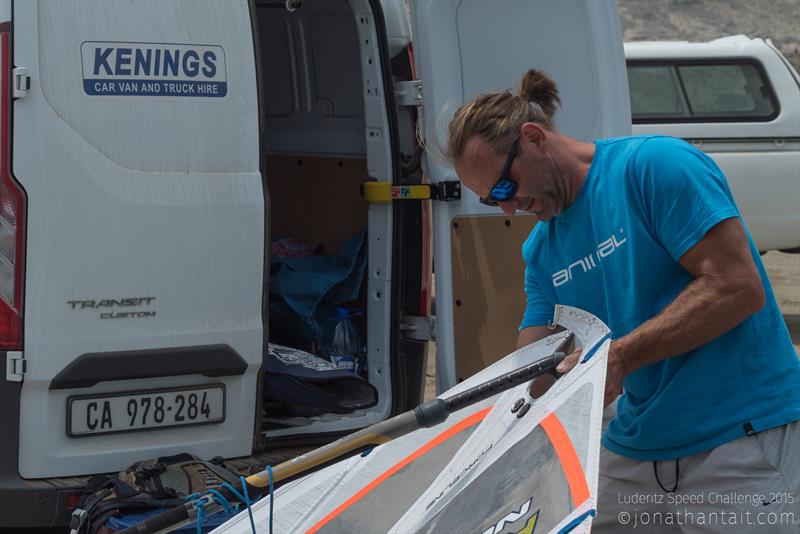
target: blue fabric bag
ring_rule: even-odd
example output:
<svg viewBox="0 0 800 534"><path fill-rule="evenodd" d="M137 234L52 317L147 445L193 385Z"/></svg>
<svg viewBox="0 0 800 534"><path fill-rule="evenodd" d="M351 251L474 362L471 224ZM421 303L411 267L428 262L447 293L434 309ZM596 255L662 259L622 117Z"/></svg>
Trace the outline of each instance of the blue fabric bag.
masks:
<svg viewBox="0 0 800 534"><path fill-rule="evenodd" d="M350 302L356 299L363 279L366 262L366 232L364 230L344 243L335 255L294 257L273 256L271 260L272 273L270 283L270 300L270 316L296 339L309 341L320 339L326 329L335 319L336 305Z"/></svg>

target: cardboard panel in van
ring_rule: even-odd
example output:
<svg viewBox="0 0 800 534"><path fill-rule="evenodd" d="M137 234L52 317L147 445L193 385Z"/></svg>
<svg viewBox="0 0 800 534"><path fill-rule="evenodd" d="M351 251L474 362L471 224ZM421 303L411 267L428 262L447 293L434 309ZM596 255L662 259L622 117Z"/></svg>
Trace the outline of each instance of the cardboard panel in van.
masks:
<svg viewBox="0 0 800 534"><path fill-rule="evenodd" d="M271 201L272 239L295 238L312 245L323 245L325 254L335 254L343 242L366 229L368 206L360 194L360 185L368 179L365 159L358 159L272 155L267 158L268 187Z"/></svg>
<svg viewBox="0 0 800 534"><path fill-rule="evenodd" d="M525 306L524 277L524 264L521 253L522 244L537 222L537 217L530 215L516 216L460 217L453 219L451 226L453 265L452 276L454 307L454 328L457 382L461 382L516 349L517 331Z"/></svg>

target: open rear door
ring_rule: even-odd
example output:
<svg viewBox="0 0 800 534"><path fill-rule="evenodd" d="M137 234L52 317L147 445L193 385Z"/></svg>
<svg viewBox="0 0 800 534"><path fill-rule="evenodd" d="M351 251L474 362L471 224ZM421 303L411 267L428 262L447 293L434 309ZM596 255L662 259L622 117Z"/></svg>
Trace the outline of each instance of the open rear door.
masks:
<svg viewBox="0 0 800 534"><path fill-rule="evenodd" d="M556 127L566 134L587 141L602 137L629 135L631 128L627 83L621 33L615 3L586 0L564 2L512 0L496 1L472 0L462 1L418 0L410 4L417 71L422 81L425 111L424 134L430 147L443 146L446 125L457 107L482 92L514 88L527 68L541 68L556 80L564 104L556 116ZM504 216L498 209L481 205L475 195L465 189L461 201L434 203L434 234L437 318L437 391L442 392L515 349L518 326L524 307L522 243L536 222L534 215ZM433 182L458 179L453 169L429 154L426 169Z"/></svg>

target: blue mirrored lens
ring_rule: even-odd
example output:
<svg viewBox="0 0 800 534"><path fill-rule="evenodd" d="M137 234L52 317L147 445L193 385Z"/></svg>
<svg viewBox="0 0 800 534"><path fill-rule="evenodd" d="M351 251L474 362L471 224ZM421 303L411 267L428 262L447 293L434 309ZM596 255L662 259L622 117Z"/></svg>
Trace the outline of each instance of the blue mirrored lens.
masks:
<svg viewBox="0 0 800 534"><path fill-rule="evenodd" d="M517 183L511 180L500 180L491 190L489 198L495 201L507 201L515 196L517 189Z"/></svg>

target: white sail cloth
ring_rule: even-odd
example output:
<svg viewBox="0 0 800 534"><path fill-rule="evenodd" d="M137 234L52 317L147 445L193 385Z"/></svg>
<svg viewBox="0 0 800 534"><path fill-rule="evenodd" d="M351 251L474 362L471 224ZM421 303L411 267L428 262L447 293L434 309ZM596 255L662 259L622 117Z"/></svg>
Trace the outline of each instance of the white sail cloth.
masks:
<svg viewBox="0 0 800 534"><path fill-rule="evenodd" d="M273 517L269 517L269 499L263 499L252 507L258 533L268 532L271 519L275 533L342 533L479 532L484 534L588 532L595 509L607 354L610 342L608 328L594 316L576 308L557 307L553 323L575 333L577 346L583 347L582 363L558 381L540 399L530 399L527 383L458 411L436 427L418 430L372 450L368 455L350 458L280 487L275 493ZM568 333L562 332L516 351L441 395L445 398L551 354ZM213 534L244 534L252 532L246 510L214 530ZM532 406L522 417L510 409L521 398Z"/></svg>

